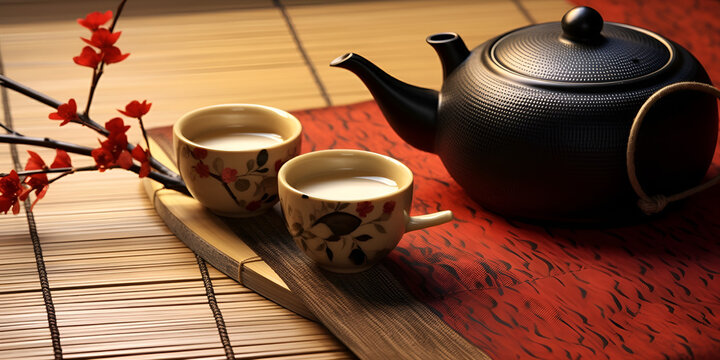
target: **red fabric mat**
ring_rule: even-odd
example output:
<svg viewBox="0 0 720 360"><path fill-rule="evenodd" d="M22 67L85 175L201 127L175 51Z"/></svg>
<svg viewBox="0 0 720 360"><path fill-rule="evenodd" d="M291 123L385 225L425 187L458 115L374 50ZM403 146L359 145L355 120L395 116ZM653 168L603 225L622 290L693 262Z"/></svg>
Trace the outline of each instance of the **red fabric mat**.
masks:
<svg viewBox="0 0 720 360"><path fill-rule="evenodd" d="M407 234L384 263L408 289L453 328L495 359L520 358L638 358L649 359L680 358L715 358L720 351L720 219L720 187L715 187L687 201L681 208L639 225L604 229L547 227L516 222L486 211L469 199L444 169L438 157L412 148L394 134L373 102L295 113L304 125L304 152L328 148L357 148L388 154L409 166L416 175L414 215L450 208L458 219L448 224Z"/></svg>
<svg viewBox="0 0 720 360"><path fill-rule="evenodd" d="M680 358L716 359L720 350L720 187L714 187L661 216L636 225L607 228L577 228L533 225L512 221L486 211L469 199L448 174L437 157L411 148L392 132L375 104L369 103L296 113L305 127L305 151L329 148L357 148L388 154L407 164L416 175L414 214L420 214L443 209L453 210L457 220L442 226L407 234L384 263L412 293L459 333L496 359L525 358L603 358L610 359L633 358L651 359ZM720 79L718 58L720 2L713 1L650 1L634 3L618 1L582 1L597 8L607 19L642 26L666 35L694 52L716 81Z"/></svg>

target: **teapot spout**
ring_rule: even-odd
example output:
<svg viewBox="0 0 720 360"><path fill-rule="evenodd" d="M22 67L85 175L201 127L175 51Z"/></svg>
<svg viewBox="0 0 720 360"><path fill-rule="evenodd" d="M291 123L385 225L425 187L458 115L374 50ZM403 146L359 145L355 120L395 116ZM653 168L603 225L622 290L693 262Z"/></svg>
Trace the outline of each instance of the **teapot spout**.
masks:
<svg viewBox="0 0 720 360"><path fill-rule="evenodd" d="M436 116L438 105L438 92L434 90L413 86L396 79L380 69L362 56L352 53L348 53L337 58L330 63L330 66L344 68L349 70L358 76L370 91L387 120L393 129L401 138L414 147L427 152L433 152L435 144Z"/></svg>
<svg viewBox="0 0 720 360"><path fill-rule="evenodd" d="M443 69L443 79L446 79L454 70L454 69L468 57L470 53L464 42L458 34L450 32L440 33L428 36L426 40L434 49L438 55L441 61Z"/></svg>

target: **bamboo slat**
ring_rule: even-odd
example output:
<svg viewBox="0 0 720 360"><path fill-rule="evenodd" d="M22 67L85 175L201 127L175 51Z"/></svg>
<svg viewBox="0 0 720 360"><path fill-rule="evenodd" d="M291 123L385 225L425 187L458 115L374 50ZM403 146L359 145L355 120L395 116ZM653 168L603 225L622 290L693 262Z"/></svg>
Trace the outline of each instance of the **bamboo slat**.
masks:
<svg viewBox="0 0 720 360"><path fill-rule="evenodd" d="M133 6L138 14L143 4L130 1L126 7L129 16L121 18L117 28L124 32L117 46L132 55L124 62L108 66L94 100L92 116L101 122L119 115L115 110L133 99L149 99L154 105L152 112L145 117L148 126L168 125L184 113L198 107L219 103L238 102L260 103L287 109L322 106L318 91L297 50L278 9L269 6L218 11L157 13L132 16ZM91 70L72 64L72 57L78 55L83 44L79 36L87 36L87 31L75 24L76 14L66 14L46 23L20 24L4 26L0 39L6 72L13 78L63 101L73 97L84 106ZM20 129L35 133L48 123L46 108L18 96L11 96L13 111ZM91 132L61 129L65 139L93 146L97 143ZM97 5L86 3L82 14L96 9ZM139 132L133 132L130 137L138 139Z"/></svg>
<svg viewBox="0 0 720 360"><path fill-rule="evenodd" d="M417 86L439 89L441 84L442 70L434 50L425 42L425 38L434 33L451 31L460 34L468 46L472 48L493 37L518 27L528 25L528 21L518 9L517 4L510 0L465 1L444 2L440 1L393 1L359 2L355 1L335 2L320 7L308 5L302 0L284 1L310 57L329 93L333 102L339 104L364 100L370 95L357 77L346 70L329 67L330 61L347 52L354 52L364 56L390 74L401 80ZM567 6L565 2L554 0L553 3Z"/></svg>
<svg viewBox="0 0 720 360"><path fill-rule="evenodd" d="M552 0L523 0L522 3L532 17L535 22L538 23L560 21L565 12L566 12L574 6L568 2Z"/></svg>

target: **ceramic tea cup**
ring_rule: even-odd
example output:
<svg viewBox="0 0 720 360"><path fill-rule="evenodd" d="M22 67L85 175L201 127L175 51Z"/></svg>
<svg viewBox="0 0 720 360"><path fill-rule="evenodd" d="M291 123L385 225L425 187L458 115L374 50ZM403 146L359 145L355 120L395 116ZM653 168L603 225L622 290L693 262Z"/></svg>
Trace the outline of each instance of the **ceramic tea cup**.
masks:
<svg viewBox="0 0 720 360"><path fill-rule="evenodd" d="M200 108L183 115L173 126L173 142L179 172L192 196L215 214L232 217L247 217L257 215L272 207L278 201L277 188L277 174L281 165L300 152L302 126L296 118L285 111L261 105L243 104L224 104Z"/></svg>
<svg viewBox="0 0 720 360"><path fill-rule="evenodd" d="M416 230L444 223L452 219L452 212L446 211L419 216L409 216L412 201L413 175L410 169L395 159L375 153L357 150L324 150L298 156L284 164L278 175L278 183L281 206L286 224L298 247L321 267L334 272L347 273L359 272L368 269L395 248L405 232Z"/></svg>

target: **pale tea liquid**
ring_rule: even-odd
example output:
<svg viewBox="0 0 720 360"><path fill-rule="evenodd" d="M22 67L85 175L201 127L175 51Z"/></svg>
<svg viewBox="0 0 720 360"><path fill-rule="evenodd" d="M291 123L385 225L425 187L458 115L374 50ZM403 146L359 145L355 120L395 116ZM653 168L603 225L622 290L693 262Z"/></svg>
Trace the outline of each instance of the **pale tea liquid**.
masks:
<svg viewBox="0 0 720 360"><path fill-rule="evenodd" d="M337 201L355 201L373 198L393 193L397 191L399 187L395 181L381 176L354 176L351 174L339 174L310 179L295 185L296 189L305 194L319 198Z"/></svg>
<svg viewBox="0 0 720 360"><path fill-rule="evenodd" d="M248 129L237 128L239 129L226 128L222 129L218 129L205 132L191 140L202 146L209 148L234 151L261 149L281 143L283 139L279 134L264 132L254 132Z"/></svg>

